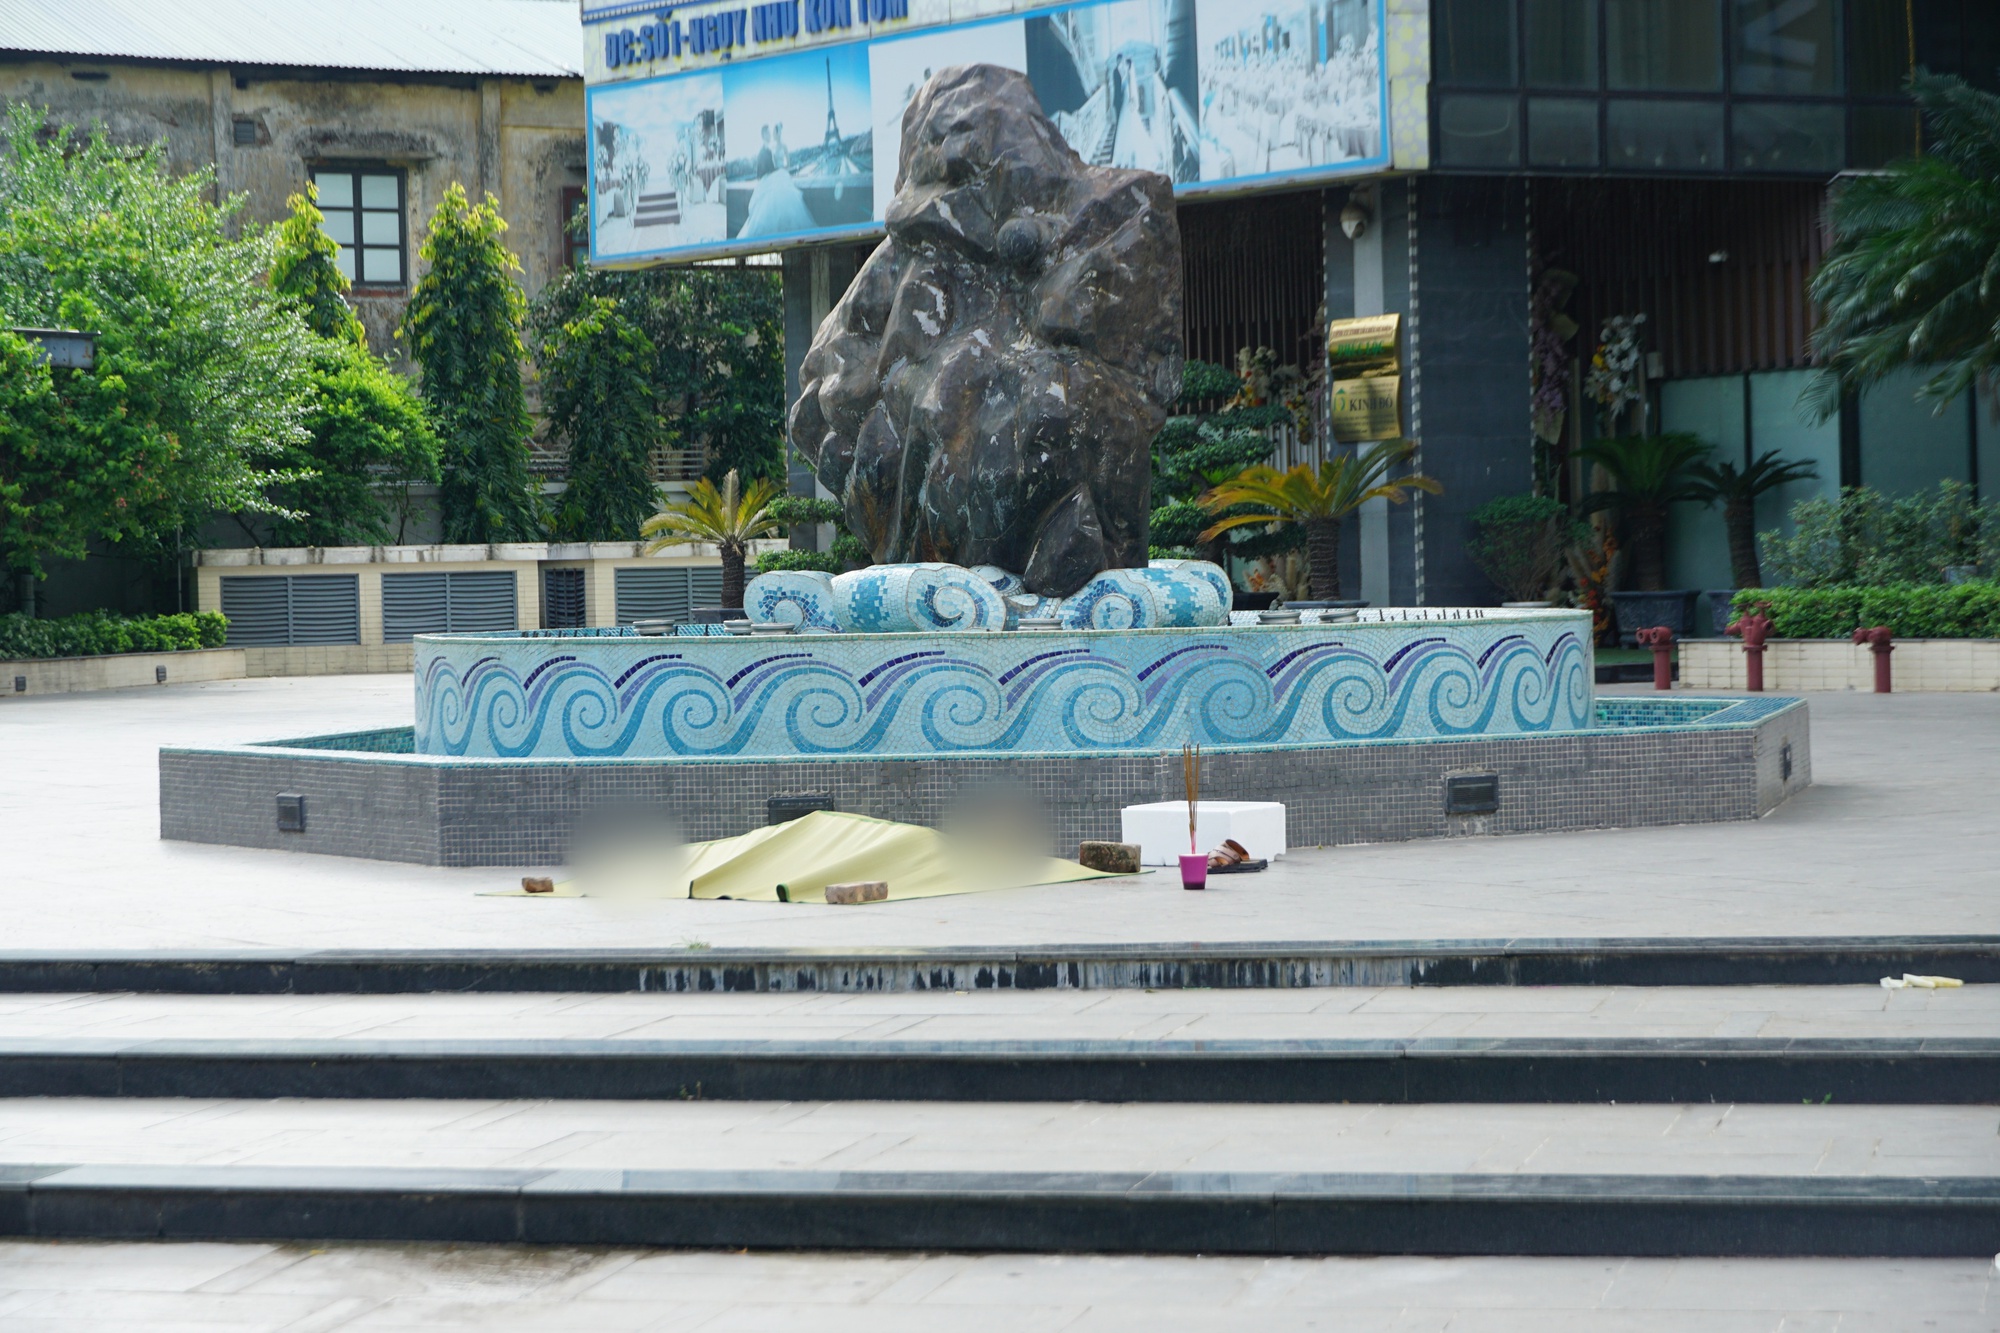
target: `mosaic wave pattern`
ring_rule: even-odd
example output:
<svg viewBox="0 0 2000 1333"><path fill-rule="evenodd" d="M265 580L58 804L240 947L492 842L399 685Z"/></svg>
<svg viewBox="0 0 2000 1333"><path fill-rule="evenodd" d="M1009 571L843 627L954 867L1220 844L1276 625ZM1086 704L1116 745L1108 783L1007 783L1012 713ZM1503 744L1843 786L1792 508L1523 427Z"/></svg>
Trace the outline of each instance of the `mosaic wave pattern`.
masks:
<svg viewBox="0 0 2000 1333"><path fill-rule="evenodd" d="M756 623L784 623L815 631L877 633L927 632L990 633L1016 628L1021 617L1054 617L1067 629L1130 629L1211 627L1227 624L1233 595L1225 572L1213 563L1161 559L1147 568L1102 571L1069 598L1042 597L1025 591L1021 578L991 565L966 568L945 564L878 565L834 576L815 571L777 571L752 578L745 591L745 615Z"/></svg>
<svg viewBox="0 0 2000 1333"><path fill-rule="evenodd" d="M747 757L1146 752L1183 745L1282 745L1578 730L1592 725L1594 700L1587 616L1577 611L1500 613L1480 622L953 635L831 635L681 639L425 636L416 639L416 749L420 754L497 757Z"/></svg>

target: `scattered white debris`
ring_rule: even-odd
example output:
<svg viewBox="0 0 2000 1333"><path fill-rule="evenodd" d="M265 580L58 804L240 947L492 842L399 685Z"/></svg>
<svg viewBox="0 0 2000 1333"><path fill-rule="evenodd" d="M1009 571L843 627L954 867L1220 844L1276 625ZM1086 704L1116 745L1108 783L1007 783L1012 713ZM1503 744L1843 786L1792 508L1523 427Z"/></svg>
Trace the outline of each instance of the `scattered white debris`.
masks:
<svg viewBox="0 0 2000 1333"><path fill-rule="evenodd" d="M1881 978L1880 985L1886 989L1920 988L1925 989L1939 989L1960 988L1964 984L1961 979L1939 976L1929 976L1913 974L1904 974L1901 978L1889 977Z"/></svg>

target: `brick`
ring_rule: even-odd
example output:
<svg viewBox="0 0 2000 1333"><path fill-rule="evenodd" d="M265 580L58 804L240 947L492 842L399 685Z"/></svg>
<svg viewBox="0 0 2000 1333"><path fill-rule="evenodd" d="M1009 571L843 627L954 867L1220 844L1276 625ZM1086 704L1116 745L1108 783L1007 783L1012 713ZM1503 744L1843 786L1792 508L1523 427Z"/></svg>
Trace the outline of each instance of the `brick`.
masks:
<svg viewBox="0 0 2000 1333"><path fill-rule="evenodd" d="M1140 869L1140 846L1128 843L1086 840L1080 843L1077 859L1085 868L1116 874L1137 874Z"/></svg>
<svg viewBox="0 0 2000 1333"><path fill-rule="evenodd" d="M886 881L865 881L828 885L825 890L825 899L830 905L853 905L886 900L888 889Z"/></svg>

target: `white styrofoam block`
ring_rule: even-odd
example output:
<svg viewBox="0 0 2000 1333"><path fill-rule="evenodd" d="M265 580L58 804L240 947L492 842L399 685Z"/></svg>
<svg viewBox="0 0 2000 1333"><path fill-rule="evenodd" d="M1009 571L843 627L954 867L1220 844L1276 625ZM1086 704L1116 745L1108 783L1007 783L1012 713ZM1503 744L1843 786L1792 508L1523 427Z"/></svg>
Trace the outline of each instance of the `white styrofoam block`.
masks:
<svg viewBox="0 0 2000 1333"><path fill-rule="evenodd" d="M1206 854L1230 838L1242 844L1253 858L1276 859L1286 852L1286 812L1282 802L1199 801L1196 806L1195 849ZM1178 864L1178 856L1189 851L1187 803L1183 800L1128 806L1121 809L1122 841L1139 845L1141 864L1170 866Z"/></svg>

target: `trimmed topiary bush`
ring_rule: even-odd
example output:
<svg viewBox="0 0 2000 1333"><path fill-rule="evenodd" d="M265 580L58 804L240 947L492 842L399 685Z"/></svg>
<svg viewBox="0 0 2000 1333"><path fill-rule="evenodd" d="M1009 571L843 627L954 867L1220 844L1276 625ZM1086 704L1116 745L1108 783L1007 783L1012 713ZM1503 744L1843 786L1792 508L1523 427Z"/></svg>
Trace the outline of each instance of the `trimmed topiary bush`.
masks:
<svg viewBox="0 0 2000 1333"><path fill-rule="evenodd" d="M1897 638L1930 639L2000 638L2000 583L1988 581L1948 585L1925 584L1853 585L1819 588L1780 587L1742 590L1731 603L1739 616L1764 606L1772 622L1772 637L1789 639L1848 638L1856 628L1886 625Z"/></svg>
<svg viewBox="0 0 2000 1333"><path fill-rule="evenodd" d="M54 619L33 619L16 613L0 617L0 659L26 659L89 656L123 653L185 651L223 646L227 633L227 619L219 612L181 613L131 619L102 611Z"/></svg>

